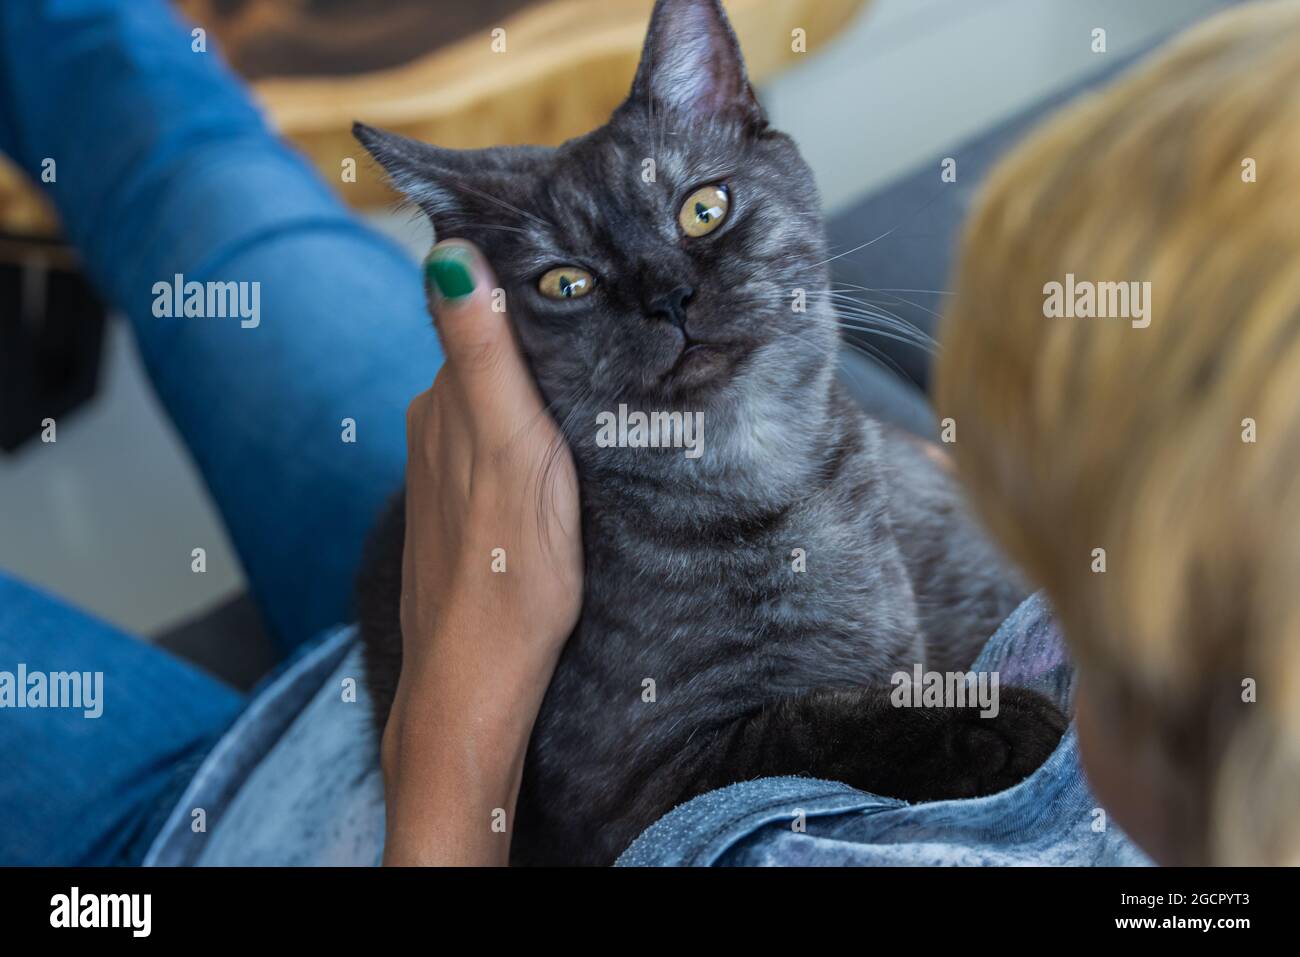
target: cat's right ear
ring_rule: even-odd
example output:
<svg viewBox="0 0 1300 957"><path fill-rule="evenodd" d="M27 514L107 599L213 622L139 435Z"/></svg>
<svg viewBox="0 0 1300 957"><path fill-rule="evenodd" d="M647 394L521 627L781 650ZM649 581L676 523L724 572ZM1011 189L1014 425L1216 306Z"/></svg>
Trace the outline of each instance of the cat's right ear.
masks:
<svg viewBox="0 0 1300 957"><path fill-rule="evenodd" d="M437 227L444 222L455 220L465 213L463 179L466 172L466 158L461 151L445 149L387 131L356 122L352 130L354 136L386 172L396 189L421 207Z"/></svg>
<svg viewBox="0 0 1300 957"><path fill-rule="evenodd" d="M709 118L722 114L736 117L761 127L766 124L765 116L748 79L740 46L720 0L656 0L633 88L625 107L645 106Z"/></svg>

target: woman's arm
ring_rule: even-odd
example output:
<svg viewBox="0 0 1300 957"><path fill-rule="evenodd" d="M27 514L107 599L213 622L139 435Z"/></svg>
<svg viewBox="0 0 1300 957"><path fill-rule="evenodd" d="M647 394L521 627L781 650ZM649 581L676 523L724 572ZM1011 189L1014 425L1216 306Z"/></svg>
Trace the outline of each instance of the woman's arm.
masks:
<svg viewBox="0 0 1300 957"><path fill-rule="evenodd" d="M527 741L562 646L576 623L581 605L582 563L577 484L572 460L520 357L505 313L490 308L496 281L478 251L455 240L436 246L427 263L431 305L448 360L430 389L413 400L408 411L407 511L402 594L403 667L382 747L387 812L385 864L505 864Z"/></svg>

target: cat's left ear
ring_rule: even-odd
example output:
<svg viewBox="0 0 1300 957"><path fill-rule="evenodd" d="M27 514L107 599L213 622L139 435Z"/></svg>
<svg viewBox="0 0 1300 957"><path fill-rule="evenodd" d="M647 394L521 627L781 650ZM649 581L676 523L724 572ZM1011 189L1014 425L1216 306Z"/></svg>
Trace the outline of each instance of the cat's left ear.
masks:
<svg viewBox="0 0 1300 957"><path fill-rule="evenodd" d="M455 160L455 152L358 122L353 124L353 135L386 172L396 189L422 207L431 217L444 214L453 198L442 184Z"/></svg>
<svg viewBox="0 0 1300 957"><path fill-rule="evenodd" d="M767 121L750 85L738 41L719 0L658 0L655 6L633 89L626 106L672 110L700 116L729 115L761 125Z"/></svg>
<svg viewBox="0 0 1300 957"><path fill-rule="evenodd" d="M492 151L478 150L465 151L442 148L358 122L353 124L353 135L385 171L398 191L420 206L432 221L439 238L446 238L448 231L474 215L474 198L478 190L470 181L492 176L502 159Z"/></svg>

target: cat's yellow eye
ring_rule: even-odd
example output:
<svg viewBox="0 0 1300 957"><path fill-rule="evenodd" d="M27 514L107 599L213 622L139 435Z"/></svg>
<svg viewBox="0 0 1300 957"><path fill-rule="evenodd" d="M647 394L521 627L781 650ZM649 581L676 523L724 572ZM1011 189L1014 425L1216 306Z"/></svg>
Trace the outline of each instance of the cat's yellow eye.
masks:
<svg viewBox="0 0 1300 957"><path fill-rule="evenodd" d="M687 198L679 214L679 223L688 237L701 237L712 232L719 227L728 214L730 203L729 193L725 186L715 184L698 189Z"/></svg>
<svg viewBox="0 0 1300 957"><path fill-rule="evenodd" d="M594 289L594 277L587 271L577 267L561 267L549 271L540 278L538 285L539 291L546 297L554 299L566 299L579 298L587 295Z"/></svg>

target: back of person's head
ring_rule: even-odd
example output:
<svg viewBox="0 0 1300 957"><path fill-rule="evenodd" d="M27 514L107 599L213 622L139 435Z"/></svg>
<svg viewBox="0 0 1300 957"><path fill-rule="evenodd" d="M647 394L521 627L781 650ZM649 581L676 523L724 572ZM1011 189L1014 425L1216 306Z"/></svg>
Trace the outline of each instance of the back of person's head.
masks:
<svg viewBox="0 0 1300 957"><path fill-rule="evenodd" d="M1195 28L1120 82L1064 111L998 166L969 225L938 372L937 412L956 421L954 454L980 514L1008 552L1050 596L1081 670L1080 743L1099 796L1142 843L1164 862L1300 863L1300 3L1265 3L1237 8ZM1124 314L1080 319L1087 311Z"/></svg>

